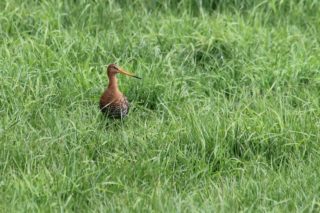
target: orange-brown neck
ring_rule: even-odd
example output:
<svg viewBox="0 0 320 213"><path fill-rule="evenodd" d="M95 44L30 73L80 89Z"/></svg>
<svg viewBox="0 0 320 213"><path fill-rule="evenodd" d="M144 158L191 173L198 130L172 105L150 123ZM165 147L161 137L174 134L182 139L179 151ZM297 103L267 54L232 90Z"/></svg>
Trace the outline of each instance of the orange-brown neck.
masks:
<svg viewBox="0 0 320 213"><path fill-rule="evenodd" d="M115 74L111 74L113 75L108 75L109 81L108 90L119 91L118 86L117 78L116 78Z"/></svg>

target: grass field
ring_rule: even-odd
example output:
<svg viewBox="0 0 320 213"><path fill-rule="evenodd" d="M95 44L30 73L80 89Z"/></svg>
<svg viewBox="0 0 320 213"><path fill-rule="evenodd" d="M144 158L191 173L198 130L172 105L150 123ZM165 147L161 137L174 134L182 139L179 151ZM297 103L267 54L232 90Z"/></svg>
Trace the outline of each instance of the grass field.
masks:
<svg viewBox="0 0 320 213"><path fill-rule="evenodd" d="M242 0L195 0L177 1L171 0L97 1L33 1L5 0L0 2L0 212L110 212L270 212L320 212L320 2L309 0ZM121 90L133 104L128 117L124 122L104 119L98 108L99 97L107 85L106 65L113 62L143 77L141 81L118 75Z"/></svg>

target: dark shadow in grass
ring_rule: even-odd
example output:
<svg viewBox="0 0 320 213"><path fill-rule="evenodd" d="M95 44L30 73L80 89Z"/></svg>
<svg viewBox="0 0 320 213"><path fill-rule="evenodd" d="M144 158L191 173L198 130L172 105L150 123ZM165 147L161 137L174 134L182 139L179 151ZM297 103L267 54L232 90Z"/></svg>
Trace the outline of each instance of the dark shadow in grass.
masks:
<svg viewBox="0 0 320 213"><path fill-rule="evenodd" d="M214 65L218 66L223 64L226 60L230 59L231 55L231 49L228 44L220 40L215 40L214 42L205 44L197 45L193 54L193 58L196 63L203 66L206 65Z"/></svg>
<svg viewBox="0 0 320 213"><path fill-rule="evenodd" d="M210 13L218 9L219 5L221 4L221 0L217 0L195 1L188 1L184 0L166 1L154 0L152 1L143 1L143 6L148 12L161 11L166 11L170 10L174 11L178 13L185 13L187 9L187 11L190 15L195 16L199 16L201 13L201 11L206 11ZM132 2L127 0L123 0L125 1L119 1L119 5L123 8L130 7L137 7L137 9L141 9L141 4L132 4Z"/></svg>
<svg viewBox="0 0 320 213"><path fill-rule="evenodd" d="M303 86L307 86L314 83L314 79L317 79L318 73L318 71L316 70L311 70L303 69L302 71L298 73L297 78L299 85Z"/></svg>
<svg viewBox="0 0 320 213"><path fill-rule="evenodd" d="M209 13L212 13L217 10L220 2L220 0L210 0L206 1L201 1L201 4L200 1L189 1L189 2L186 6L188 9L188 11L192 16L197 17L201 15L202 11L205 11ZM183 12L181 11L177 10L179 11L177 12Z"/></svg>
<svg viewBox="0 0 320 213"><path fill-rule="evenodd" d="M128 98L135 101L135 103L146 108L150 110L157 110L161 99L165 91L164 87L160 85L156 85L146 84L144 85L139 85L139 88L135 88L131 91L128 94Z"/></svg>
<svg viewBox="0 0 320 213"><path fill-rule="evenodd" d="M108 117L107 115L101 112L100 111L100 115L98 117L100 125L99 128L109 132L114 132L116 131L125 124L125 121L129 118L125 117L121 119L116 119Z"/></svg>

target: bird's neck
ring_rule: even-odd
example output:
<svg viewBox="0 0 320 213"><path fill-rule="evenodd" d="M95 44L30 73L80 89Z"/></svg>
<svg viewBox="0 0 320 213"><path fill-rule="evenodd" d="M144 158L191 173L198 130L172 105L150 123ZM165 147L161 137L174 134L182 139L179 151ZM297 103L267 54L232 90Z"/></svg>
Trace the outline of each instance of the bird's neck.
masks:
<svg viewBox="0 0 320 213"><path fill-rule="evenodd" d="M109 75L109 82L108 89L113 91L115 92L119 92L118 86L117 79L115 75L111 75L110 77Z"/></svg>

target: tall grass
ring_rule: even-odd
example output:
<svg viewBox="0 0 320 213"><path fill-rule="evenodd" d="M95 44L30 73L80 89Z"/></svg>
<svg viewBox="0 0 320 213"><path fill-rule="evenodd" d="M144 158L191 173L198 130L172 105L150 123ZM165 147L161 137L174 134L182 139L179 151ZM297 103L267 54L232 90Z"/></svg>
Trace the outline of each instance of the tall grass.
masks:
<svg viewBox="0 0 320 213"><path fill-rule="evenodd" d="M205 211L233 212L282 211L318 212L320 203L320 156L320 69L320 16L320 4L316 1L275 1L200 0L196 1L142 1L29 1L5 0L0 3L0 207L4 212L31 211L120 212L127 211L184 212ZM98 100L107 84L105 71L107 63L116 63L143 77L142 81L119 76L120 88L133 103L129 116L123 121L114 121L103 118L98 108Z"/></svg>

